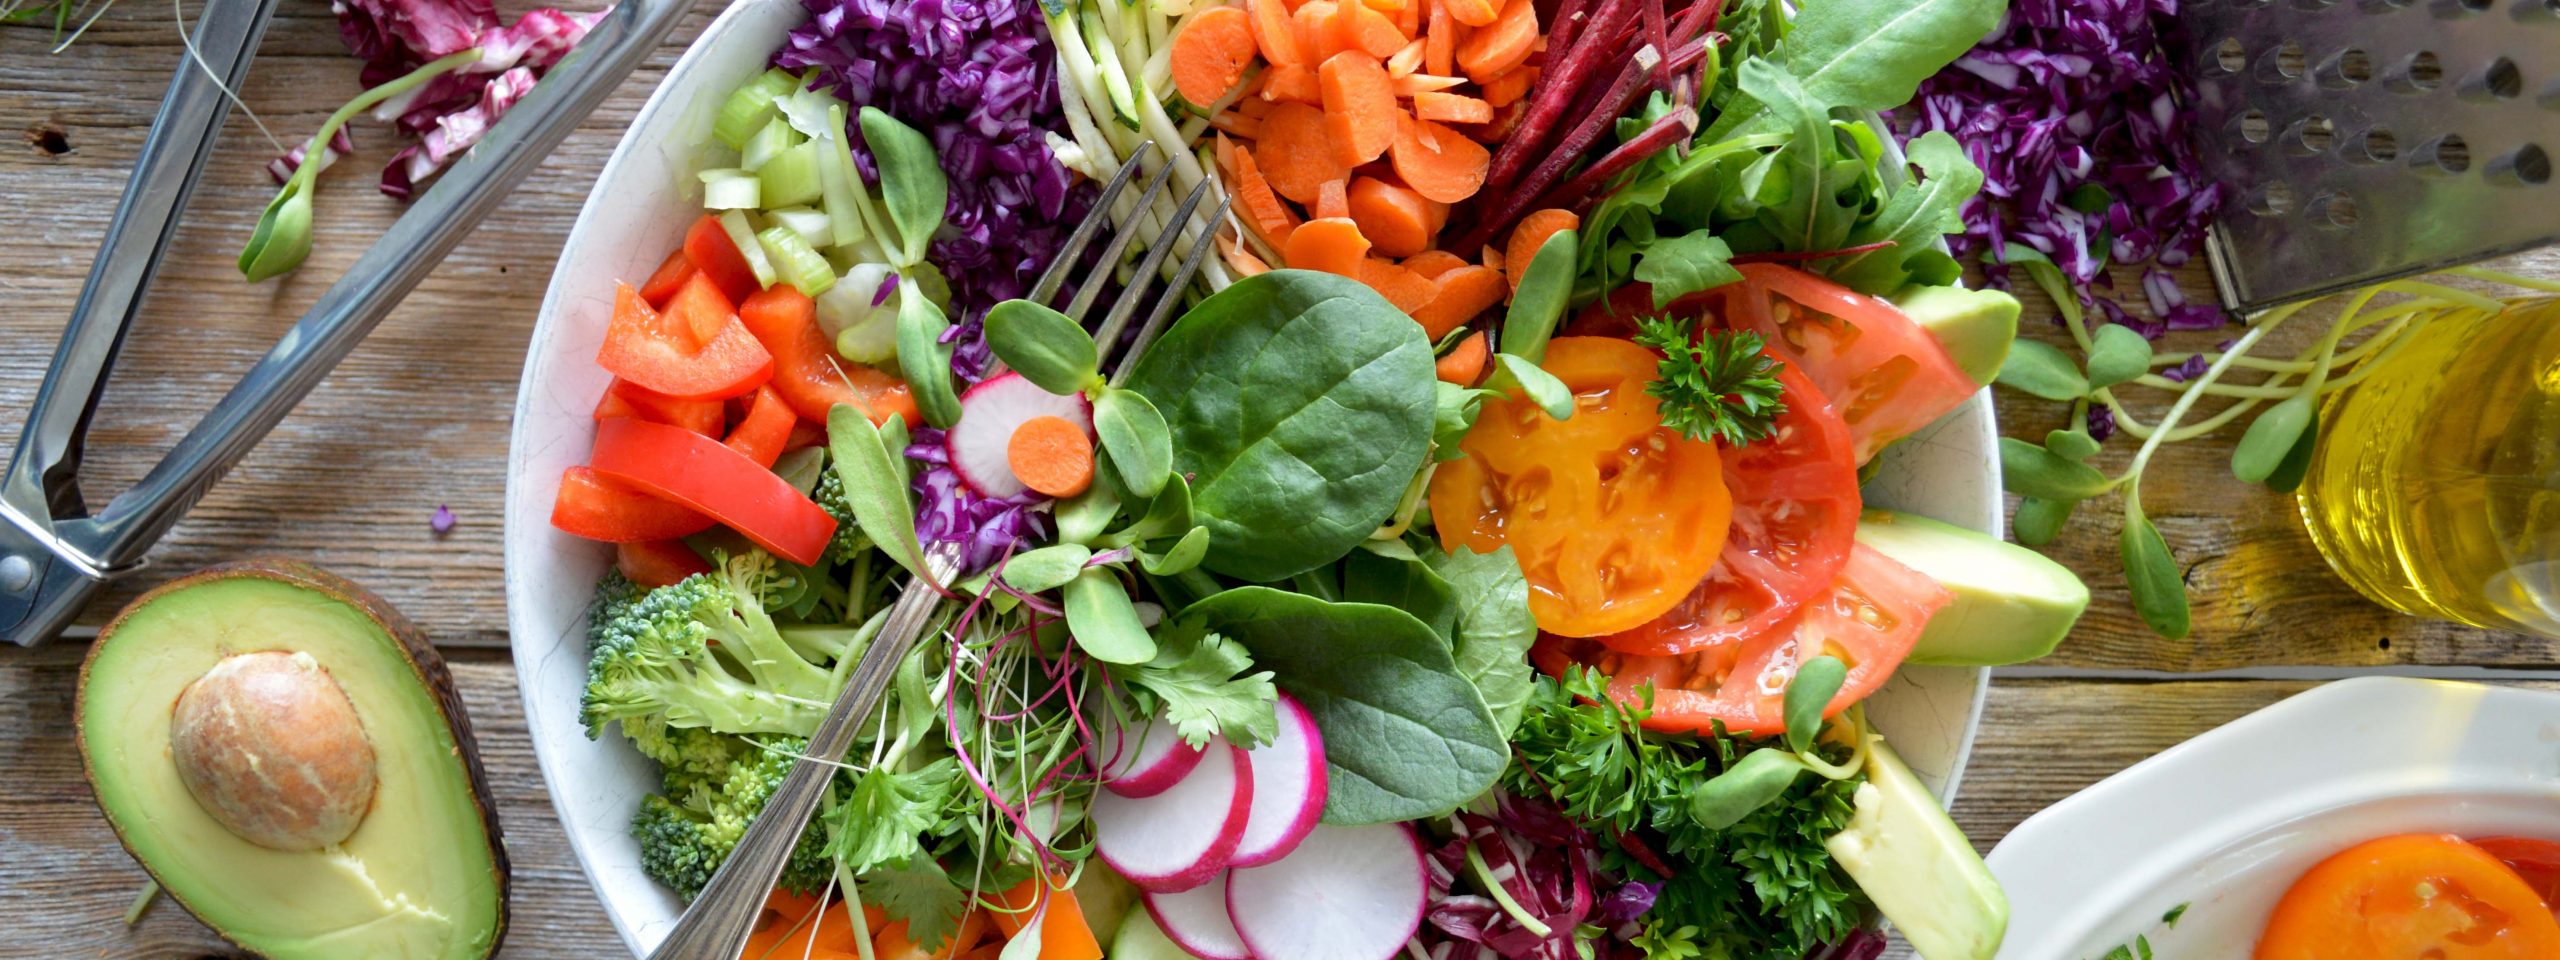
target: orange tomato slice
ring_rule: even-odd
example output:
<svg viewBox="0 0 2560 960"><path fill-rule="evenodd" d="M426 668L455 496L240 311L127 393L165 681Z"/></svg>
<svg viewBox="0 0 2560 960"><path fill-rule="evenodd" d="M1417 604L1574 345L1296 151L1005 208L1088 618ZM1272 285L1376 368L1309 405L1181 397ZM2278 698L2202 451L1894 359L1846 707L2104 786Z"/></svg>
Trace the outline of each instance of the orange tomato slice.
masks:
<svg viewBox="0 0 2560 960"><path fill-rule="evenodd" d="M2493 855L2450 835L2402 835L2364 842L2315 865L2288 890L2271 916L2254 952L2255 960L2499 960L2560 957L2560 923L2526 882Z"/></svg>

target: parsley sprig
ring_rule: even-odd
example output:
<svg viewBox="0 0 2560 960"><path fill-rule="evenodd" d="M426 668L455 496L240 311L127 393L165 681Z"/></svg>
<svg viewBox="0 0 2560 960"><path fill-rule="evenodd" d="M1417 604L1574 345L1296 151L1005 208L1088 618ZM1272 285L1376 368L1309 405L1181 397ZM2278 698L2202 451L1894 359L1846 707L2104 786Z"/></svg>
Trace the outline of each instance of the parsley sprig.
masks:
<svg viewBox="0 0 2560 960"><path fill-rule="evenodd" d="M1665 317L1640 319L1636 343L1664 353L1657 379L1647 386L1647 393L1657 399L1663 424L1695 440L1718 440L1729 446L1740 447L1772 435L1777 417L1785 412L1783 388L1776 377L1781 363L1763 352L1765 344L1758 334L1745 331L1709 331L1702 337L1693 335L1694 321Z"/></svg>

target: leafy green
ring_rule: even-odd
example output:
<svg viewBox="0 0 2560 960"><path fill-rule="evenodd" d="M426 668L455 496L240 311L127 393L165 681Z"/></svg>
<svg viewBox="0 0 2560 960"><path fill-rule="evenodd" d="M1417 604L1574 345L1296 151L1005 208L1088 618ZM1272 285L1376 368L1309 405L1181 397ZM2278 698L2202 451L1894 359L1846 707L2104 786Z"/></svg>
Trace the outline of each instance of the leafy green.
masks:
<svg viewBox="0 0 2560 960"><path fill-rule="evenodd" d="M1457 599L1452 655L1459 673L1475 685L1493 715L1498 728L1507 739L1520 722L1535 674L1525 657L1536 638L1536 625L1529 611L1527 582L1509 545L1486 554L1463 549L1453 552L1425 551L1426 561Z"/></svg>
<svg viewBox="0 0 2560 960"><path fill-rule="evenodd" d="M850 798L826 814L836 827L829 841L829 853L857 875L880 865L905 861L925 853L920 837L935 832L944 819L944 810L960 789L960 771L955 759L945 757L912 771L893 771L877 765L861 776Z"/></svg>
<svg viewBox="0 0 2560 960"><path fill-rule="evenodd" d="M1343 561L1341 598L1344 602L1377 604L1401 609L1430 626L1435 634L1454 644L1454 635L1460 612L1455 588L1430 567L1418 561L1385 556L1370 550L1355 550Z"/></svg>
<svg viewBox="0 0 2560 960"><path fill-rule="evenodd" d="M1193 477L1192 499L1199 523L1211 530L1206 569L1255 582L1277 581L1340 559L1391 515L1425 458L1432 432L1436 392L1431 348L1420 327L1370 289L1350 279L1307 271L1278 270L1241 280L1192 309L1146 351L1128 377L1128 388L1152 400L1171 430L1174 470Z"/></svg>
<svg viewBox="0 0 2560 960"><path fill-rule="evenodd" d="M983 322L989 347L1006 365L1049 393L1061 395L1076 394L1099 384L1098 351L1090 334L1064 315L1044 305L1016 298L998 303L989 310Z"/></svg>
<svg viewBox="0 0 2560 960"><path fill-rule="evenodd" d="M875 107L865 106L860 109L859 124L864 143L874 157L887 216L900 241L898 249L891 251L901 266L922 262L930 240L943 223L950 185L927 136Z"/></svg>
<svg viewBox="0 0 2560 960"><path fill-rule="evenodd" d="M1717 330L1695 339L1692 320L1657 317L1640 319L1636 343L1663 353L1658 377L1646 386L1646 392L1656 399L1663 424L1697 441L1717 440L1729 447L1740 447L1772 435L1777 417L1785 413L1784 389L1776 377L1781 363L1766 353L1760 335L1747 331Z"/></svg>
<svg viewBox="0 0 2560 960"><path fill-rule="evenodd" d="M1955 284L1963 272L1954 259L1937 246L1942 235L1962 232L1961 206L1980 191L1985 178L1953 137L1941 131L1931 131L1905 145L1907 157L1922 170L1922 178L1891 194L1881 210L1850 233L1844 246L1855 247L1890 241L1890 247L1853 254L1825 265L1831 279L1858 291L1882 295L1914 283L1936 286Z"/></svg>
<svg viewBox="0 0 2560 960"><path fill-rule="evenodd" d="M1157 654L1155 643L1142 625L1125 585L1107 569L1088 567L1064 585L1064 608L1068 629L1080 648L1095 659L1108 663L1127 664L1149 661Z"/></svg>
<svg viewBox="0 0 2560 960"><path fill-rule="evenodd" d="M915 531L914 508L907 491L902 422L896 420L888 430L898 436L885 436L883 428L873 425L865 414L851 405L840 405L830 411L827 425L832 468L846 502L864 534L894 561L915 575L924 570L921 545Z"/></svg>
<svg viewBox="0 0 2560 960"><path fill-rule="evenodd" d="M950 366L954 347L941 336L951 327L941 307L922 294L897 296L896 334L899 369L928 424L947 429L960 417L959 400L953 384Z"/></svg>
<svg viewBox="0 0 2560 960"><path fill-rule="evenodd" d="M1659 310L1680 298L1742 280L1741 272L1729 263L1733 253L1726 241L1704 229L1655 240L1633 270L1634 279L1651 285L1654 305Z"/></svg>
<svg viewBox="0 0 2560 960"><path fill-rule="evenodd" d="M1522 276L1505 316L1499 351L1536 363L1542 361L1545 348L1573 292L1578 232L1564 229L1548 237L1533 255Z"/></svg>
<svg viewBox="0 0 2560 960"><path fill-rule="evenodd" d="M2046 399L2061 401L2077 400L2087 395L2092 387L2089 380L2063 350L2041 341L2020 339L2014 343L2004 360L1995 382Z"/></svg>
<svg viewBox="0 0 2560 960"><path fill-rule="evenodd" d="M1448 646L1430 627L1403 610L1374 604L1334 602L1265 587L1243 587L1218 593L1186 608L1180 616L1237 640L1308 708L1324 735L1329 777L1325 821L1337 824L1383 823L1441 815L1482 793L1506 768L1509 754L1482 695L1458 670Z"/></svg>
<svg viewBox="0 0 2560 960"><path fill-rule="evenodd" d="M1825 0L1804 5L1779 47L1786 70L1813 100L1856 110L1889 110L1909 101L1920 82L1951 63L1999 26L2008 5L2002 0ZM1729 103L1701 140L1710 141L1770 128L1776 124L1759 104L1746 100Z"/></svg>
<svg viewBox="0 0 2560 960"><path fill-rule="evenodd" d="M1497 363L1496 375L1487 383L1488 392L1500 394L1516 388L1550 417L1559 420L1569 419L1575 411L1574 393L1561 380L1526 358L1509 353L1499 353L1494 356Z"/></svg>
<svg viewBox="0 0 2560 960"><path fill-rule="evenodd" d="M914 943L929 950L937 949L954 934L972 899L939 864L930 859L920 857L905 863L878 868L860 875L855 887L862 903L881 906L890 922L907 922L909 936Z"/></svg>
<svg viewBox="0 0 2560 960"><path fill-rule="evenodd" d="M1230 742L1247 749L1270 742L1277 734L1276 691L1270 671L1248 672L1255 664L1242 646L1194 624L1173 623L1158 631L1156 656L1146 663L1114 669L1114 675L1155 696L1178 733L1194 746L1204 746L1212 736L1225 736Z"/></svg>
<svg viewBox="0 0 2560 960"><path fill-rule="evenodd" d="M1154 497L1163 489L1173 469L1170 431L1160 411L1143 395L1129 390L1105 387L1095 401L1093 421L1112 469L1133 497Z"/></svg>
<svg viewBox="0 0 2560 960"><path fill-rule="evenodd" d="M1036 593L1059 588L1076 578L1092 557L1092 551L1082 544L1061 543L1016 554L1005 560L1000 573L1006 584L1023 592Z"/></svg>

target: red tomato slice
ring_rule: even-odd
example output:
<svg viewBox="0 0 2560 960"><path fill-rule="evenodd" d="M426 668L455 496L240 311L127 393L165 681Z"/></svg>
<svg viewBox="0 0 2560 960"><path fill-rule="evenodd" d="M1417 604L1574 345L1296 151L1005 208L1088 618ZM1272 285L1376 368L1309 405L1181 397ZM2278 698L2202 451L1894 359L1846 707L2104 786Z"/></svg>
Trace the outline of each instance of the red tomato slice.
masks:
<svg viewBox="0 0 2560 960"><path fill-rule="evenodd" d="M750 392L771 377L775 359L744 325L732 319L709 340L696 345L691 330L680 329L649 307L634 287L618 283L615 310L598 356L599 365L625 380L660 394L685 400L717 400Z"/></svg>
<svg viewBox="0 0 2560 960"><path fill-rule="evenodd" d="M1862 503L1847 429L1803 374L1789 366L1780 373L1786 408L1772 437L1721 453L1725 482L1733 500L1732 525L1718 561L1700 585L1670 611L1637 628L1600 638L1608 647L1626 654L1675 655L1768 633L1810 599L1830 589L1848 557Z"/></svg>
<svg viewBox="0 0 2560 960"><path fill-rule="evenodd" d="M710 564L679 539L620 542L616 550L616 568L635 584L651 588L669 585L696 574L712 572Z"/></svg>
<svg viewBox="0 0 2560 960"><path fill-rule="evenodd" d="M1784 732L1784 691L1802 660L1827 653L1849 665L1847 678L1824 712L1830 717L1878 689L1905 658L1929 617L1953 598L1935 581L1861 545L1853 547L1832 591L1765 634L1676 656L1626 655L1592 642L1542 636L1531 653L1539 668L1555 675L1578 662L1609 676L1612 694L1625 702L1636 703L1650 685L1654 706L1646 727L1671 732L1704 732L1720 721L1728 731L1770 736Z"/></svg>
<svg viewBox="0 0 2560 960"><path fill-rule="evenodd" d="M752 268L722 226L716 215L706 213L689 228L681 250L694 266L713 281L730 303L739 303L762 288Z"/></svg>
<svg viewBox="0 0 2560 960"><path fill-rule="evenodd" d="M819 562L838 522L789 483L746 456L714 440L678 428L636 420L618 419L599 422L592 465L597 472L627 482L645 491L709 515L775 555L805 566Z"/></svg>
<svg viewBox="0 0 2560 960"><path fill-rule="evenodd" d="M762 466L770 468L785 449L799 420L798 416L779 394L768 386L759 388L746 414L730 432L723 444Z"/></svg>
<svg viewBox="0 0 2560 960"><path fill-rule="evenodd" d="M1760 332L1777 354L1804 370L1846 423L1856 444L1856 462L1863 463L1887 444L1920 429L1961 404L1979 389L1932 336L1886 301L1849 290L1814 274L1778 264L1758 263L1739 266L1751 295L1728 300L1739 308L1722 316L1728 326Z"/></svg>
<svg viewBox="0 0 2560 960"><path fill-rule="evenodd" d="M603 475L586 466L574 466L564 472L551 521L559 530L588 539L616 543L680 538L704 531L714 525L712 518L683 505L669 502L620 480Z"/></svg>
<svg viewBox="0 0 2560 960"><path fill-rule="evenodd" d="M2412 834L2366 841L2328 858L2304 873L2285 893L2268 920L2254 951L2255 960L2545 960L2560 956L2560 922L2519 876L2487 851L2452 836Z"/></svg>
<svg viewBox="0 0 2560 960"><path fill-rule="evenodd" d="M740 305L739 318L776 359L776 373L771 386L804 418L823 425L834 405L851 404L865 410L875 424L891 416L904 416L912 426L918 419L915 404L904 382L873 367L841 361L815 320L814 301L786 284L753 295Z"/></svg>
<svg viewBox="0 0 2560 960"><path fill-rule="evenodd" d="M641 294L653 307L662 309L684 284L697 274L697 270L683 249L679 248L669 255L640 288Z"/></svg>
<svg viewBox="0 0 2560 960"><path fill-rule="evenodd" d="M2472 840L2472 844L2507 864L2539 895L2547 906L2560 911L2560 842L2516 837L2492 837Z"/></svg>

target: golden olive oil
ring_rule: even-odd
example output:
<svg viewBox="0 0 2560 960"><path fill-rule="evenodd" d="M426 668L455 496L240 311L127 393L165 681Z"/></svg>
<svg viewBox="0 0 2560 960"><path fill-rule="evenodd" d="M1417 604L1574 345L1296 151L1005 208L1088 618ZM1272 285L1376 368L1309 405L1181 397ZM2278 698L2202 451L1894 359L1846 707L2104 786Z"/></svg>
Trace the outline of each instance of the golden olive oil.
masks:
<svg viewBox="0 0 2560 960"><path fill-rule="evenodd" d="M2514 301L2501 313L2456 306L2439 315L2361 380L2329 397L2319 418L2316 451L2300 488L2300 507L2313 540L2339 575L2368 598L2408 613L2480 626L2560 636L2560 299Z"/></svg>

